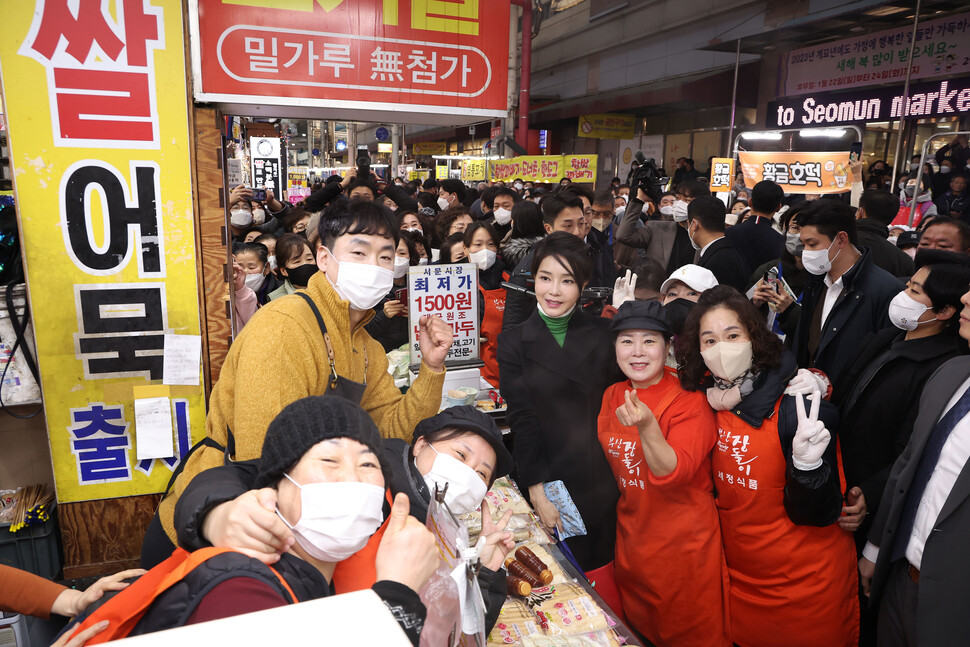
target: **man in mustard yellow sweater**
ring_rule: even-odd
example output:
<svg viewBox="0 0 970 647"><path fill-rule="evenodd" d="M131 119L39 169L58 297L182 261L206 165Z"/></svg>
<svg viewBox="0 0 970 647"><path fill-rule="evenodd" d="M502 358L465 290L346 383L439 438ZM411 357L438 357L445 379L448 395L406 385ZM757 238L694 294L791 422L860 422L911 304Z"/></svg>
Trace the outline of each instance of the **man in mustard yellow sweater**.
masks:
<svg viewBox="0 0 970 647"><path fill-rule="evenodd" d="M372 309L391 288L398 231L390 211L374 202L339 200L325 212L319 226L320 240L316 258L319 271L309 281L307 290L272 301L258 311L234 341L210 398L205 442L190 453L148 530L143 547L142 564L149 568L168 557L175 546L174 508L185 486L201 471L224 464L227 453L235 462L259 458L267 426L285 406L300 398L327 393L355 400L371 415L383 436L410 440L416 423L438 412L444 380L444 362L453 339L451 328L439 318L421 317L419 340L423 360L417 378L404 396L394 384L382 346L363 329L374 314Z"/></svg>

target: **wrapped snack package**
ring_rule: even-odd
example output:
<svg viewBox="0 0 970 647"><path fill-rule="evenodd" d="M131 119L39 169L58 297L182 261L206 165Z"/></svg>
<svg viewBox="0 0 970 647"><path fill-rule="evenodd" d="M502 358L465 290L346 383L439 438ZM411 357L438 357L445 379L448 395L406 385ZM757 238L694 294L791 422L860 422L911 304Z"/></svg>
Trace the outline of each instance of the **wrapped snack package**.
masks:
<svg viewBox="0 0 970 647"><path fill-rule="evenodd" d="M577 635L606 631L610 629L610 623L603 611L581 586L567 583L548 587L534 588L529 601L544 633L550 636Z"/></svg>
<svg viewBox="0 0 970 647"><path fill-rule="evenodd" d="M618 644L611 632L602 632L573 636L560 636L556 637L548 636L533 636L525 637L522 642L522 647L611 647Z"/></svg>
<svg viewBox="0 0 970 647"><path fill-rule="evenodd" d="M535 616L526 604L522 601L510 598L506 601L501 610L499 617L488 638L487 645L491 646L502 645L512 645L521 644L524 639L531 636L542 636L542 632L538 625Z"/></svg>

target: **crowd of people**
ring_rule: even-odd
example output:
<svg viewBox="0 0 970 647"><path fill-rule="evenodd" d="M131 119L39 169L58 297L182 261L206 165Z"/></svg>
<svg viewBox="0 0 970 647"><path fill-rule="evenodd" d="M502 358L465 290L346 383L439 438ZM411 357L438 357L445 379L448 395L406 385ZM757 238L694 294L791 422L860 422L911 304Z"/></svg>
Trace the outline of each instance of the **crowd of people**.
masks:
<svg viewBox="0 0 970 647"><path fill-rule="evenodd" d="M727 203L714 195L691 160L680 160L669 191L655 191L634 175L597 192L565 179L552 186L517 180L469 187L457 180L377 183L352 171L321 183L301 205L254 200L251 189L237 186L229 197L237 335L211 394L205 439L183 460L145 538L141 563L149 572L113 599L142 595L152 574L199 556L180 587L161 592L129 632L138 634L371 587L417 646L427 611L418 594L438 565L437 548L424 523L434 489L447 483L446 502L456 514L482 509L481 587L489 630L505 598L504 559L513 546L505 517L494 523L484 494L498 476L511 475L551 534L559 538L591 580L616 582L615 613L653 645L959 645L970 639L970 619L960 604L970 598L970 467L970 203L966 197L968 144L959 138L944 148L917 191L914 169L890 192L886 163L854 164L851 194L789 197L772 181L736 187ZM416 321L422 364L405 394L393 384L385 353L408 343L406 276L410 266L462 262L478 268L484 375L507 401L507 439L490 416L467 406L439 410L452 331L443 320L425 316ZM81 631L104 630L97 609L74 625ZM562 507L564 492L586 529L578 533Z"/></svg>

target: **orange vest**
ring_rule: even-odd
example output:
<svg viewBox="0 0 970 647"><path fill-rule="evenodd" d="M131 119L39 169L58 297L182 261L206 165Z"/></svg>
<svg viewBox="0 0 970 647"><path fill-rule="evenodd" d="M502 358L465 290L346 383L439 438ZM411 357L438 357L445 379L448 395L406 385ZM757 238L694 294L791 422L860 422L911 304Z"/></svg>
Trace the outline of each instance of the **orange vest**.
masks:
<svg viewBox="0 0 970 647"><path fill-rule="evenodd" d="M787 465L779 441L778 425L780 398L772 415L758 428L752 427L729 411L716 411L719 436L712 459L723 545L731 582L730 608L732 633L735 642L746 647L770 647L783 643L788 647L856 647L859 635L858 580L855 547L852 536L835 524L824 527L796 525L788 518L783 501Z"/></svg>
<svg viewBox="0 0 970 647"><path fill-rule="evenodd" d="M376 555L390 518L389 514L380 527L370 538L363 548L346 559L337 563L333 575L332 582L335 593L340 594L371 588L376 582ZM385 499L393 505L393 497L388 489L385 494Z"/></svg>
<svg viewBox="0 0 970 647"><path fill-rule="evenodd" d="M484 299L484 310L481 325L481 335L484 339L481 345L480 356L485 365L481 370L482 376L496 388L499 388L499 370L497 358L497 338L502 329L506 298L506 288L487 290L479 287Z"/></svg>
<svg viewBox="0 0 970 647"><path fill-rule="evenodd" d="M646 389L638 389L638 396L656 415L665 438L677 454L677 468L669 475L657 478L646 465L637 428L621 426L615 412L632 386L628 380L607 388L598 421L598 437L619 487L615 572L625 614L636 629L657 646L705 647L731 644L726 605L728 583L712 486L710 452L716 440L716 428L713 414L703 394L684 391L669 368L659 383Z"/></svg>

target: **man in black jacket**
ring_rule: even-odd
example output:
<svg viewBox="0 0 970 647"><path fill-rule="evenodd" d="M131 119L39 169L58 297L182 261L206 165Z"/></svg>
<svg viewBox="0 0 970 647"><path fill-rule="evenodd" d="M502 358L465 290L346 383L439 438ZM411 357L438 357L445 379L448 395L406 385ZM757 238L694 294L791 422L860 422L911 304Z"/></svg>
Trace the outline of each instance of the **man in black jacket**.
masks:
<svg viewBox="0 0 970 647"><path fill-rule="evenodd" d="M746 288L746 282L752 271L736 248L725 236L725 206L718 198L708 195L693 200L688 206L688 217L687 232L694 247L700 252L697 264L710 270L716 277L720 285L729 285L743 293Z"/></svg>
<svg viewBox="0 0 970 647"><path fill-rule="evenodd" d="M910 277L915 271L913 260L910 256L888 241L888 226L897 214L899 206L898 199L891 192L879 189L868 189L862 193L856 215L857 236L860 246L869 248L874 264L897 277Z"/></svg>
<svg viewBox="0 0 970 647"><path fill-rule="evenodd" d="M869 249L857 249L856 221L851 206L835 200L815 200L795 217L804 247L802 262L806 270L813 275L804 292L793 348L800 368L820 368L834 384L869 334L892 325L888 315L889 302L905 287L900 281L874 264Z"/></svg>
<svg viewBox="0 0 970 647"><path fill-rule="evenodd" d="M750 203L751 213L743 222L725 231L726 238L732 243L747 263L749 276L760 266L781 257L785 247L785 237L773 228L773 216L780 208L785 195L780 186L768 179L755 185L752 190Z"/></svg>

